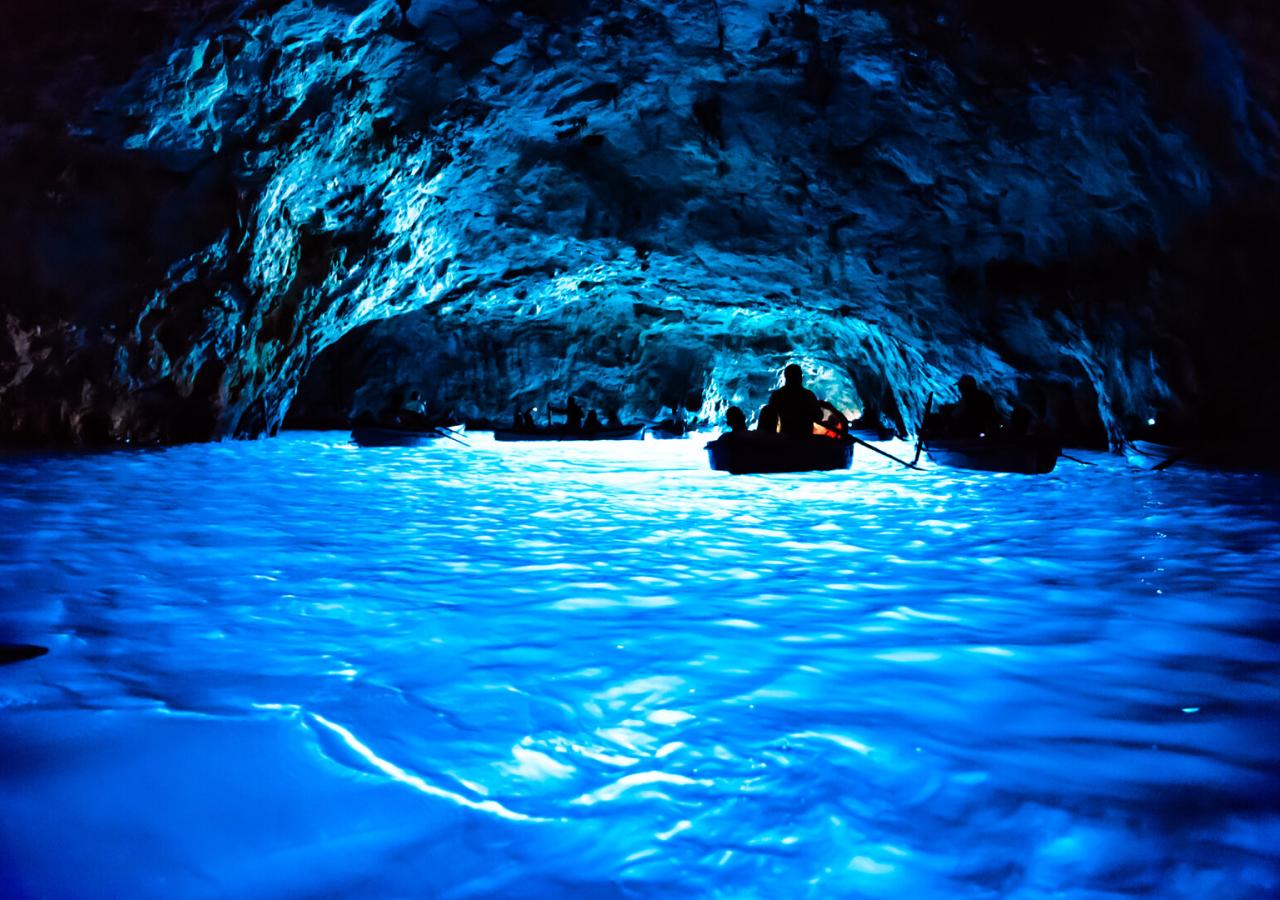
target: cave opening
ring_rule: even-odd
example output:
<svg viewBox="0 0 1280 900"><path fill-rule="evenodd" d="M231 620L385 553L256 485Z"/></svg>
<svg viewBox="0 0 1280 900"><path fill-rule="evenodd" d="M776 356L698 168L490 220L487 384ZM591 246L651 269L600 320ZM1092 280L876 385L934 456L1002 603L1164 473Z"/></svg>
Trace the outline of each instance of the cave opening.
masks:
<svg viewBox="0 0 1280 900"><path fill-rule="evenodd" d="M755 411L781 383L781 370L792 361L803 366L810 384L852 419L864 418L903 436L907 434L892 388L867 350L855 353L820 340L811 352L797 351L797 338L768 332L727 334L707 333L678 308L664 308L623 299L613 299L614 315L606 321L601 298L591 303L589 322L533 321L526 315L474 325L430 310L367 323L349 332L315 358L302 379L283 425L290 428L337 428L391 414L410 399L431 418L491 427L509 422L511 410L548 409L570 397L614 419L655 423L674 414L687 418L692 427L714 427L732 405Z"/></svg>

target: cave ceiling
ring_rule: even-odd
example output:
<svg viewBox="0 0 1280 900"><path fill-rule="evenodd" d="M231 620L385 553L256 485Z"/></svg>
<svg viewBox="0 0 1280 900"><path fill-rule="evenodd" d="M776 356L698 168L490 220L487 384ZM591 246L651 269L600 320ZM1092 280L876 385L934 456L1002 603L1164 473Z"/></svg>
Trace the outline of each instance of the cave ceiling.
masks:
<svg viewBox="0 0 1280 900"><path fill-rule="evenodd" d="M1047 3L1034 15L1007 3L542 2L260 0L246 3L105 4L72 35L60 27L77 7L57 2L23 14L5 42L0 182L6 186L0 266L0 434L34 439L163 441L261 435L278 429L303 388L302 406L341 414L415 390L438 406L483 421L572 392L630 416L652 416L676 402L712 419L729 403L759 404L783 363L800 360L816 387L849 410L897 405L910 429L931 394L947 397L958 374L975 372L1005 407L1024 402L1066 430L1102 440L1157 412L1196 426L1212 414L1261 434L1277 398L1270 296L1276 285L1275 15L1262 5Z"/></svg>

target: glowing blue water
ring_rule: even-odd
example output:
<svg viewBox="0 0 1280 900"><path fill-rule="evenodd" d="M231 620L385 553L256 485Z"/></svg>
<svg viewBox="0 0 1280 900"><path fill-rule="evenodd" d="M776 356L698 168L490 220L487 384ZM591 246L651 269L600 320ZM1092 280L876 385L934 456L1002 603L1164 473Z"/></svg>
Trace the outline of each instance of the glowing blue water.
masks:
<svg viewBox="0 0 1280 900"><path fill-rule="evenodd" d="M1266 477L1069 464L1044 478L905 471L863 457L854 473L741 479L707 471L699 444L676 442L578 446L492 444L401 450L354 449L336 435L298 434L267 442L0 460L0 639L50 645L49 656L0 668L0 894L152 896L848 896L1259 896L1279 888L1280 489Z"/></svg>

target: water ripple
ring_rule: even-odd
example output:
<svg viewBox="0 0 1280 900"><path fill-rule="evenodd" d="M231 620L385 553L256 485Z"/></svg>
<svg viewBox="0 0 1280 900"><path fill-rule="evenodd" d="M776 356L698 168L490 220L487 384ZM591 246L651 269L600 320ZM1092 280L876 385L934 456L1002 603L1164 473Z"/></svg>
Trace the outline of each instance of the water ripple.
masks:
<svg viewBox="0 0 1280 900"><path fill-rule="evenodd" d="M569 893L758 896L1260 896L1279 891L1280 701L1280 487L1269 477L1191 471L1133 472L1111 459L1038 478L905 470L863 458L851 473L734 478L707 471L701 448L687 441L605 446L501 445L476 435L472 445L368 452L330 434L296 434L272 441L97 454L13 455L0 459L0 640L49 646L49 655L0 669L4 863L29 893L80 894L89 890L126 895L316 893L315 871L374 895ZM66 832L79 834L76 865L66 865Z"/></svg>

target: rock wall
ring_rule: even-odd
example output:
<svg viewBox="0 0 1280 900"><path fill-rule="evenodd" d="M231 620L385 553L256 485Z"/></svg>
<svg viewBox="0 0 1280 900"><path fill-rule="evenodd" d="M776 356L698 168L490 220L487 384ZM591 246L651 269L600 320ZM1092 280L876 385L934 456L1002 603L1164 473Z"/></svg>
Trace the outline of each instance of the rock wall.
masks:
<svg viewBox="0 0 1280 900"><path fill-rule="evenodd" d="M1081 441L1113 439L1152 415L1182 431L1211 425L1261 439L1274 429L1276 262L1276 14L1263 4L929 2L535 2L299 0L132 5L118 0L70 33L59 1L23 15L4 42L0 181L11 199L0 214L0 434L8 440L152 442L266 434L279 428L309 370L302 419L380 407L409 387L475 418L497 419L570 390L637 416L680 401L714 417L728 403L758 404L781 364L797 358L822 390L850 410L896 403L911 428L931 392L945 399L959 373L974 372L1007 406L1023 401Z"/></svg>

